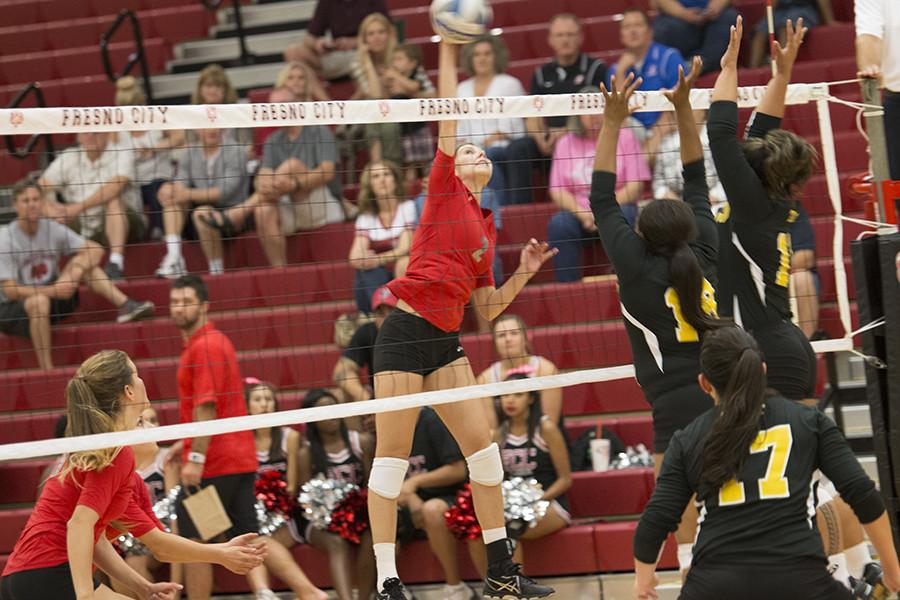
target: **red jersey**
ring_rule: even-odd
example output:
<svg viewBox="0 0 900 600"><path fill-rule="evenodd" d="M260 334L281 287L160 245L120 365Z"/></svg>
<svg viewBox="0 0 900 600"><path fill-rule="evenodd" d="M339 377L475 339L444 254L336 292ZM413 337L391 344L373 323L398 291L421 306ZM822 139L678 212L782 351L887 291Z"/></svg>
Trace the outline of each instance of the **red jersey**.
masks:
<svg viewBox="0 0 900 600"><path fill-rule="evenodd" d="M178 382L180 417L183 423L193 422L194 407L206 403L215 404L216 419L247 415L239 367L235 350L229 339L209 322L188 338L181 356L177 377ZM257 469L256 451L252 430L212 436L207 451L202 477L207 478L240 473L255 473ZM191 439L185 439L183 459L186 464L191 449Z"/></svg>
<svg viewBox="0 0 900 600"><path fill-rule="evenodd" d="M473 289L494 285L492 268L496 238L496 230L491 211L481 208L474 196L455 173L455 159L438 149L429 177L427 196L422 216L414 234L406 276L386 284L392 293L409 304L427 321L446 332L458 331L462 322L464 306L469 300Z"/></svg>
<svg viewBox="0 0 900 600"><path fill-rule="evenodd" d="M20 571L57 566L68 562L67 545L67 524L77 506L82 505L94 510L100 517L94 525L94 545L111 521L122 519L132 506L133 480L135 469L134 453L130 447L122 447L112 463L101 470L91 471L73 470L63 479L55 475L48 479L33 511L10 556L3 572L4 576Z"/></svg>
<svg viewBox="0 0 900 600"><path fill-rule="evenodd" d="M131 481L132 489L132 501L120 518L107 527L106 534L107 539L113 540L126 531L132 534L135 538L139 538L153 529L166 530L154 512L147 486L139 473L135 471Z"/></svg>

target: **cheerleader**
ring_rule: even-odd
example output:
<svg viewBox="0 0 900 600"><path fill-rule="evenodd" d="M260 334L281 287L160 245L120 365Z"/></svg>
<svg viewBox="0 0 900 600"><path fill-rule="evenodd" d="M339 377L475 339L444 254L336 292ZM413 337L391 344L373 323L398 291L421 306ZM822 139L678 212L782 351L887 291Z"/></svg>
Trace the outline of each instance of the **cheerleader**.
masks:
<svg viewBox="0 0 900 600"><path fill-rule="evenodd" d="M494 169L483 149L469 142L456 147L456 121L440 121L438 150L429 176L426 204L414 235L406 275L387 284L400 302L379 330L374 355L375 391L378 398L472 385L476 380L458 336L464 308L470 301L483 318L489 321L498 317L545 262L556 252L532 239L521 250L519 267L498 290L491 275L496 233L492 213L480 207L479 199ZM512 562L512 549L505 527L500 486L503 470L498 446L493 444L481 399L435 406L434 408L458 443L466 459L489 564L484 593L485 598L541 598L554 592L521 574L519 566ZM395 554L397 503L405 476L419 410L411 409L376 415L377 447L369 483L369 510L378 574L378 600L405 600L406 593L397 573ZM445 98L455 96L457 85L458 49L441 41L439 53L439 95Z"/></svg>
<svg viewBox="0 0 900 600"><path fill-rule="evenodd" d="M300 487L316 475L323 474L326 478L348 482L364 488L371 468L374 451L374 441L369 434L349 430L344 419L331 419L308 424L306 430L306 443L300 447L297 469L297 480ZM305 540L328 555L332 583L339 600L352 600L354 577L352 563L354 545L337 534L316 528L303 517L293 519L292 532L297 541ZM356 557L356 564L358 587L358 598L369 598L374 590L375 581L374 564L371 546L371 534L368 530L362 535ZM334 405L339 402L332 393L321 388L307 392L301 407L308 408Z"/></svg>
<svg viewBox="0 0 900 600"><path fill-rule="evenodd" d="M248 573L248 581L258 600L273 600L277 598L269 587L268 572L272 573L292 590L300 600L327 600L327 594L313 585L289 552L297 542L293 539L286 523L270 536L263 537L268 550L264 565ZM277 471L287 484L286 491L288 497L295 498L297 494L297 461L300 445L300 433L287 427L254 429L254 436L258 466L258 475L270 471ZM253 378L245 378L245 398L248 415L268 414L278 410L276 391L272 384Z"/></svg>
<svg viewBox="0 0 900 600"><path fill-rule="evenodd" d="M572 481L569 457L564 437L554 421L542 412L541 392L533 391L500 396L497 418L499 424L495 439L500 446L505 478L519 477L536 479L545 491L541 499L551 502L547 512L535 525L524 530L519 537L523 539L539 539L569 525L571 521L565 494L571 487ZM507 377L505 381L526 379L529 375L516 373ZM518 563L523 561L522 552L523 547L520 543L516 548L515 556Z"/></svg>

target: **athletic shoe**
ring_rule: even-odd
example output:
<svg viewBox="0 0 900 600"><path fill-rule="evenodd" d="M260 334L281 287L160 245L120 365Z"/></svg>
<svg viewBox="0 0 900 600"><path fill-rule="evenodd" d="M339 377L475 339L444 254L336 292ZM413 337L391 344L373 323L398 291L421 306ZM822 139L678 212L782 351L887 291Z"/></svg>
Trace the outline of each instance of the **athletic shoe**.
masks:
<svg viewBox="0 0 900 600"><path fill-rule="evenodd" d="M455 586L445 585L442 591L444 600L473 600L477 599L477 594L463 582Z"/></svg>
<svg viewBox="0 0 900 600"><path fill-rule="evenodd" d="M510 561L503 565L498 565L495 569L489 568L484 587L483 598L493 600L530 600L548 597L555 593L555 589L539 584L529 577L522 574L520 565Z"/></svg>
<svg viewBox="0 0 900 600"><path fill-rule="evenodd" d="M859 581L851 577L851 589L854 594L854 598L866 600L885 600L891 596L890 592L883 583L883 571L881 565L877 562L870 562L864 566L863 576Z"/></svg>
<svg viewBox="0 0 900 600"><path fill-rule="evenodd" d="M186 264L182 256L175 257L171 257L167 254L163 259L155 273L157 278L176 279L181 276L187 274Z"/></svg>
<svg viewBox="0 0 900 600"><path fill-rule="evenodd" d="M129 299L118 308L117 323L126 323L153 316L155 309L154 303L150 301L138 302L132 299Z"/></svg>
<svg viewBox="0 0 900 600"><path fill-rule="evenodd" d="M110 279L115 281L119 281L124 279L124 275L122 269L118 265L114 263L108 262L104 268L104 271Z"/></svg>
<svg viewBox="0 0 900 600"><path fill-rule="evenodd" d="M272 590L268 589L264 589L256 592L255 595L255 600L281 600Z"/></svg>
<svg viewBox="0 0 900 600"><path fill-rule="evenodd" d="M376 600L414 600L414 596L409 592L398 578L392 578L385 579L383 591L379 592L376 592Z"/></svg>

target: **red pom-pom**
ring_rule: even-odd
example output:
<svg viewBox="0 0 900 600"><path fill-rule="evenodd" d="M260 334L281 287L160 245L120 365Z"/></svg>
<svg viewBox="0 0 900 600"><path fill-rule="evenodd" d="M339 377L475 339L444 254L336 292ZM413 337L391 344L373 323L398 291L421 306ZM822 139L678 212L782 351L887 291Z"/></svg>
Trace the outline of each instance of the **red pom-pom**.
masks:
<svg viewBox="0 0 900 600"><path fill-rule="evenodd" d="M287 485L283 478L281 473L277 470L269 470L259 474L255 482L255 497L264 504L267 512L274 512L284 515L290 515L294 507L294 501L287 492Z"/></svg>
<svg viewBox="0 0 900 600"><path fill-rule="evenodd" d="M447 526L457 539L464 540L473 540L479 538L482 532L481 528L476 517L470 484L466 483L460 490L457 495L455 504L445 511L444 515Z"/></svg>
<svg viewBox="0 0 900 600"><path fill-rule="evenodd" d="M331 522L328 526L328 531L339 534L343 538L355 544L360 544L360 537L369 526L367 503L367 489L352 491L337 505L332 513Z"/></svg>

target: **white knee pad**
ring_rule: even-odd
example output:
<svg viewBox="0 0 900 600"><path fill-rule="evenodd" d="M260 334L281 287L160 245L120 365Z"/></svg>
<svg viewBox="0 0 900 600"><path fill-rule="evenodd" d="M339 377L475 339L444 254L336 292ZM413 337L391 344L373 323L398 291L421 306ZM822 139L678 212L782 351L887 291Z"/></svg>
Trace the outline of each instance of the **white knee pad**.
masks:
<svg viewBox="0 0 900 600"><path fill-rule="evenodd" d="M391 500L396 499L400 494L409 464L408 460L390 457L376 457L373 462L368 484L368 488L380 496Z"/></svg>
<svg viewBox="0 0 900 600"><path fill-rule="evenodd" d="M504 475L502 462L498 445L493 442L491 445L467 457L466 457L469 473L469 477L471 481L485 486L495 486L500 484L503 480Z"/></svg>

